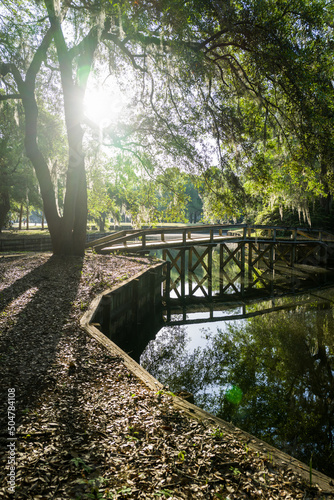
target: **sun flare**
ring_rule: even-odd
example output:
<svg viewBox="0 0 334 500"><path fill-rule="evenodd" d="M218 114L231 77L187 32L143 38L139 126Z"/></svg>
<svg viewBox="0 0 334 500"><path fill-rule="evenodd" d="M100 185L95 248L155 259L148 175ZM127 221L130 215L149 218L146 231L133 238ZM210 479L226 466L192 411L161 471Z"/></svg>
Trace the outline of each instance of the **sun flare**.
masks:
<svg viewBox="0 0 334 500"><path fill-rule="evenodd" d="M96 125L102 128L106 127L115 121L119 116L124 105L124 101L122 93L116 84L106 87L95 87L87 90L84 103L84 112L86 117Z"/></svg>

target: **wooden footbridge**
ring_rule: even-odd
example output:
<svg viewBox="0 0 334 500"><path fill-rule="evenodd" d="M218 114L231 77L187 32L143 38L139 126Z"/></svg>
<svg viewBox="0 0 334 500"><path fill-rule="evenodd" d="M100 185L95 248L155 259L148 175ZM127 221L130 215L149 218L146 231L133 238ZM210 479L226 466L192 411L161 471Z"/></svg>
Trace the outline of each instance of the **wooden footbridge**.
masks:
<svg viewBox="0 0 334 500"><path fill-rule="evenodd" d="M193 225L187 226L121 231L86 244L97 252L106 254L115 252L126 253L148 253L155 250L162 250L162 259L169 262L170 272L167 277L165 288L167 297L173 291L177 298L194 297L198 292L207 297L212 297L213 248L219 247L220 295L233 292L240 294L240 286L236 284L241 281L241 289L251 285L253 289L263 281L263 271L274 271L277 264L292 267L300 265L327 266L331 263L334 252L334 235L325 231L312 229L243 224L229 225L214 224L216 225ZM228 270L232 265L234 269L234 278L230 276Z"/></svg>
<svg viewBox="0 0 334 500"><path fill-rule="evenodd" d="M334 235L325 231L307 228L298 228L239 224L235 225L216 224L212 225L192 225L180 227L176 226L163 228L132 230L123 230L91 242L87 243L87 248L92 247L99 253L123 252L140 253L158 249L184 247L188 248L199 245L215 245L225 243L263 243L275 245L279 243L289 244L293 246L309 244L316 245L318 250L322 247L334 244Z"/></svg>

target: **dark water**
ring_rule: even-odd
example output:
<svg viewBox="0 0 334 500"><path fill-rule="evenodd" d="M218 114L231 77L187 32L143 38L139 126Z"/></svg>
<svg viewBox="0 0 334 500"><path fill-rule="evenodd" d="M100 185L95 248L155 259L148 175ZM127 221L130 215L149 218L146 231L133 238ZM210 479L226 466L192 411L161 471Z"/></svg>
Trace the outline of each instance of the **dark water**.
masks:
<svg viewBox="0 0 334 500"><path fill-rule="evenodd" d="M281 266L270 274L260 266L254 274L247 272L247 283L242 276L235 280L232 262L229 271L233 286L222 294L218 275L213 278L213 295L209 302L198 294L196 300L174 303L164 313L166 324L149 343L140 358L141 364L161 382L169 386L173 392L184 390L194 394L195 404L254 435L308 464L311 458L314 468L334 478L334 283L332 275L303 265L293 270Z"/></svg>

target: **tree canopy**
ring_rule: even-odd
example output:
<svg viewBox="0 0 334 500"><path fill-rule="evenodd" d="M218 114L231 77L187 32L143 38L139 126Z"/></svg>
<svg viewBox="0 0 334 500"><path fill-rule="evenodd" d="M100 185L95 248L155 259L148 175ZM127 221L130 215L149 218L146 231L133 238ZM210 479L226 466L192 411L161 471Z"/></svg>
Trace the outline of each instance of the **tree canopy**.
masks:
<svg viewBox="0 0 334 500"><path fill-rule="evenodd" d="M265 184L264 196L268 196L288 181L300 188L300 197L291 201L302 207L307 193L315 189L329 207L333 184L333 122L332 6L321 0L302 0L284 1L260 0L234 1L212 0L183 2L179 0L150 0L137 2L102 0L28 0L24 2L2 0L0 7L0 71L1 79L0 100L20 102L24 112L26 154L36 173L55 253L83 254L87 219L87 196L85 156L89 139L135 158L145 174L155 179L171 166L200 176L212 198L210 206L220 199L222 212L235 205L244 214L259 203L258 186ZM124 109L116 121L111 119L105 124L97 123L84 112L94 84L100 92L113 78L128 97ZM43 112L63 119L62 132L67 140L55 145L53 134L49 134L49 148L43 148L41 121ZM54 165L66 175L62 208L57 201L57 183L51 173ZM285 192L280 196L285 200L290 198Z"/></svg>

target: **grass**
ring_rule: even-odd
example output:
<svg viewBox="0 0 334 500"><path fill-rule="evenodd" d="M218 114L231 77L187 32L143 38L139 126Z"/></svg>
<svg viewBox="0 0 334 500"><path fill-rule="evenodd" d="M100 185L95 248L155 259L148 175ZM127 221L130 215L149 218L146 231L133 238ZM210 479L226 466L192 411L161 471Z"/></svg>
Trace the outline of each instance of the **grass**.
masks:
<svg viewBox="0 0 334 500"><path fill-rule="evenodd" d="M0 234L0 238L3 239L24 238L29 237L38 237L49 236L49 231L47 228L42 230L39 224L35 226L31 223L29 230L23 228L20 230L15 227L12 229L7 229L3 230ZM161 223L158 227L170 227L168 226L182 227L187 224L181 223ZM96 228L96 230L87 229L87 234L93 234L99 232ZM123 226L129 226L129 223L121 223L117 230L121 230ZM105 230L106 233L114 230L115 229Z"/></svg>
<svg viewBox="0 0 334 500"><path fill-rule="evenodd" d="M36 229L30 229L28 230L24 229L20 230L16 229L8 230L3 230L0 235L1 240L2 239L19 239L24 238L45 236L49 236L49 232L48 229L41 230L43 229L36 227Z"/></svg>

